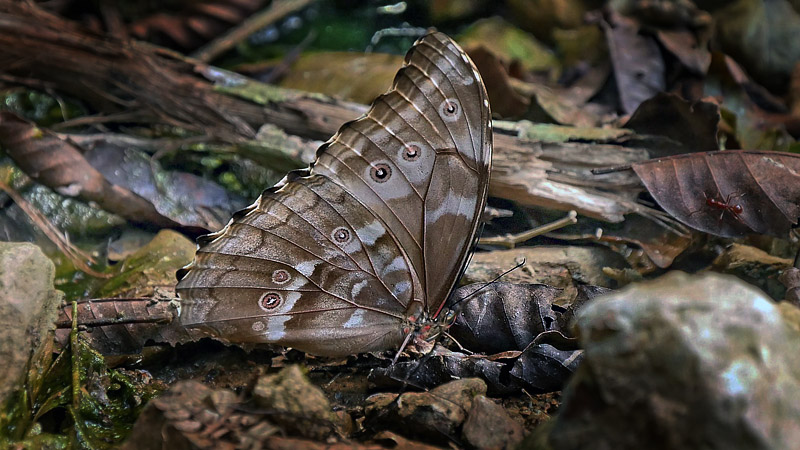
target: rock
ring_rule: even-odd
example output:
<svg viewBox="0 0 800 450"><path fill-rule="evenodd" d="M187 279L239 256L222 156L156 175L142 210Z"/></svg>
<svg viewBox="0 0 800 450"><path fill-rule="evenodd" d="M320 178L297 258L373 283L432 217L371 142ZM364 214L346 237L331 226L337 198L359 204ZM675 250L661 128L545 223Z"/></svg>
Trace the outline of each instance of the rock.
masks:
<svg viewBox="0 0 800 450"><path fill-rule="evenodd" d="M471 409L462 430L462 436L466 444L476 449L482 450L495 449L508 449L513 448L523 439L523 430L521 425L513 420L503 407L484 396L477 396L473 401Z"/></svg>
<svg viewBox="0 0 800 450"><path fill-rule="evenodd" d="M632 285L616 293L597 298L578 313L576 325L585 348L585 359L565 390L562 405L549 433L549 442L555 450L585 448L590 441L593 449L681 449L685 448L728 449L794 449L800 441L800 369L800 335L784 321L777 307L765 294L733 277L712 273L696 276L673 272L654 281Z"/></svg>
<svg viewBox="0 0 800 450"><path fill-rule="evenodd" d="M379 394L368 398L365 413L368 422L373 429L387 428L410 438L445 445L458 435L459 428L466 419L475 397L486 394L487 386L483 380L474 377L450 382L426 392L411 392L402 394L398 400L394 394Z"/></svg>
<svg viewBox="0 0 800 450"><path fill-rule="evenodd" d="M22 385L30 356L54 328L54 324L63 294L54 289L54 265L37 246L29 243L10 243L0 242L0 362L0 404L4 404L6 399Z"/></svg>
<svg viewBox="0 0 800 450"><path fill-rule="evenodd" d="M521 269L510 272L503 277L504 282L515 283L532 283L545 284L559 288L563 288L577 284L587 284L611 288L616 283L602 271L603 267L609 267L621 269L629 266L622 256L610 249L601 247L556 246L538 246L476 253L474 254L462 280L464 284L490 281L524 259L527 263Z"/></svg>
<svg viewBox="0 0 800 450"><path fill-rule="evenodd" d="M258 380L253 391L254 400L259 407L270 411L272 420L291 433L314 439L323 439L331 434L336 418L333 413L329 401L322 391L309 381L297 365L291 365L281 370L278 374L262 376Z"/></svg>
<svg viewBox="0 0 800 450"><path fill-rule="evenodd" d="M152 296L155 286L169 286L175 284L175 272L193 260L196 249L196 244L178 232L171 230L162 230L147 244L129 256L121 263L117 265L115 275L100 287L94 295L98 297L135 297Z"/></svg>
<svg viewBox="0 0 800 450"><path fill-rule="evenodd" d="M763 290L774 299L779 300L784 298L787 290L783 283L779 282L779 276L788 269L792 267L792 260L773 256L758 248L740 244L731 244L713 261L712 266L715 272L731 274Z"/></svg>
<svg viewBox="0 0 800 450"><path fill-rule="evenodd" d="M122 446L122 450L174 448L178 449L201 448L218 448L222 443L235 442L242 442L242 436L246 434L249 416L234 412L238 396L232 391L225 389L215 391L199 382L191 380L178 382L160 397L150 401L137 419L130 437Z"/></svg>

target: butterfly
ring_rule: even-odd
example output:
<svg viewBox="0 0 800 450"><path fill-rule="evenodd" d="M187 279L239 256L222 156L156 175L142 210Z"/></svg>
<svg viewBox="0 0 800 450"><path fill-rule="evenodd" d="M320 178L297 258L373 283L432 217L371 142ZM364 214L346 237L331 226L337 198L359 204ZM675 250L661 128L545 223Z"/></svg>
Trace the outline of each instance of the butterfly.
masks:
<svg viewBox="0 0 800 450"><path fill-rule="evenodd" d="M329 357L399 348L410 336L430 331L441 320L443 307L468 261L487 196L492 150L491 114L487 94L480 75L466 53L448 36L434 31L418 40L407 54L390 90L374 100L367 114L346 124L317 150L316 161L307 169L292 172L261 195L252 205L237 213L221 231L199 238L195 260L178 272L177 292L181 300L180 323L226 343L271 343Z"/></svg>

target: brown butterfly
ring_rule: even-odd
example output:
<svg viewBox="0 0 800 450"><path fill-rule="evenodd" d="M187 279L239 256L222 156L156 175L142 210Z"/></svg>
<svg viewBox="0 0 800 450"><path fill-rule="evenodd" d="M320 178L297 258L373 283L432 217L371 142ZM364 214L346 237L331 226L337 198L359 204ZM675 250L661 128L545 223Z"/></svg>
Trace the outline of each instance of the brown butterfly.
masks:
<svg viewBox="0 0 800 450"><path fill-rule="evenodd" d="M229 343L273 343L320 355L334 356L397 348L411 335L425 331L435 324L448 297L467 262L487 196L492 148L490 109L486 90L476 68L463 50L445 34L431 33L417 41L408 53L390 91L376 99L367 115L342 126L338 133L318 149L316 160L309 169L291 172L275 186L265 191L253 205L237 213L223 230L200 238L195 260L178 273L182 324Z"/></svg>

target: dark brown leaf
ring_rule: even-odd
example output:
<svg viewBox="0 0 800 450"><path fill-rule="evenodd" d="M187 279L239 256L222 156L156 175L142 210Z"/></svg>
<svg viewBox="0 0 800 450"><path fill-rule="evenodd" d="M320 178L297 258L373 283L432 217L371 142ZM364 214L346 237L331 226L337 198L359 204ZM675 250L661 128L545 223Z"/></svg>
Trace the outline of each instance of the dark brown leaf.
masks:
<svg viewBox="0 0 800 450"><path fill-rule="evenodd" d="M547 343L537 344L532 343L515 362L510 374L519 383L530 393L554 392L562 389L566 381L576 370L582 359L582 351L573 349L560 349Z"/></svg>
<svg viewBox="0 0 800 450"><path fill-rule="evenodd" d="M186 172L164 170L145 153L137 149L109 142L100 142L85 152L84 158L112 184L130 191L152 203L158 213L184 226L212 231L222 228L234 212L246 206L246 201L237 195L229 193L216 183Z"/></svg>
<svg viewBox="0 0 800 450"><path fill-rule="evenodd" d="M719 236L734 237L752 233L769 234L784 237L800 217L800 155L781 152L757 151L723 151L719 152L695 153L651 160L634 164L632 168L642 180L646 188L663 209L683 223L695 229Z"/></svg>
<svg viewBox="0 0 800 450"><path fill-rule="evenodd" d="M449 333L462 345L473 352L494 353L510 350L522 350L541 332L558 329L557 313L551 309L551 304L564 290L541 284L528 284L494 283L483 290L480 294L463 302ZM458 289L455 293L456 298L464 297L481 285L477 283Z"/></svg>
<svg viewBox="0 0 800 450"><path fill-rule="evenodd" d="M468 49L468 53L479 70L486 86L493 112L503 117L522 116L530 105L530 100L516 92L511 86L508 72L499 58L484 46Z"/></svg>
<svg viewBox="0 0 800 450"><path fill-rule="evenodd" d="M542 333L565 330L571 317L573 307L582 304L594 297L608 291L603 288L594 289L590 286L580 286L578 293L542 284L521 284L497 282L483 289L481 293L462 302L454 324L449 328L449 334L462 345L472 351L486 353L496 353L511 350L525 350L533 340ZM465 298L482 286L481 282L461 287L454 292L454 298ZM558 306L566 300L572 307Z"/></svg>
<svg viewBox="0 0 800 450"><path fill-rule="evenodd" d="M626 113L632 113L642 102L660 92L665 90L665 65L659 48L653 37L639 34L639 26L635 21L612 12L610 17L611 23L604 26L616 81L622 111Z"/></svg>
<svg viewBox="0 0 800 450"><path fill-rule="evenodd" d="M707 40L701 41L697 35L688 30L680 30L664 29L658 31L656 36L661 44L681 62L686 68L695 73L703 76L707 71L711 62L711 54L708 48L708 44Z"/></svg>
<svg viewBox="0 0 800 450"><path fill-rule="evenodd" d="M720 118L720 111L718 103L708 100L703 100L696 102L689 102L673 94L659 93L655 96L641 103L624 127L631 129L642 134L665 136L681 144L686 149L695 149L710 151L719 149L717 138L717 134ZM677 151L667 154L661 153L655 154L651 153L652 157L673 155L679 153L683 153L687 151L672 147Z"/></svg>

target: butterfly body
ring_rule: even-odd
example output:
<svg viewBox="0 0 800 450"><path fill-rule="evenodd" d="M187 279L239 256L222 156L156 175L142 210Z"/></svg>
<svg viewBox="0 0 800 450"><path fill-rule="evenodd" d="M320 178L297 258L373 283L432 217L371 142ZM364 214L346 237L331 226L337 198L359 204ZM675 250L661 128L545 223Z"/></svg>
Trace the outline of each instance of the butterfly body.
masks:
<svg viewBox="0 0 800 450"><path fill-rule="evenodd" d="M339 132L318 150L316 162L307 170L292 172L276 186L265 191L253 205L237 213L224 229L200 239L196 259L179 273L178 293L182 302L181 323L230 343L273 343L331 356L398 348L410 333L421 333L432 326L467 261L486 199L491 155L491 133L488 100L479 75L463 51L448 37L436 32L419 40L406 57L406 65L399 71L392 89L377 99L366 116L344 125Z"/></svg>

